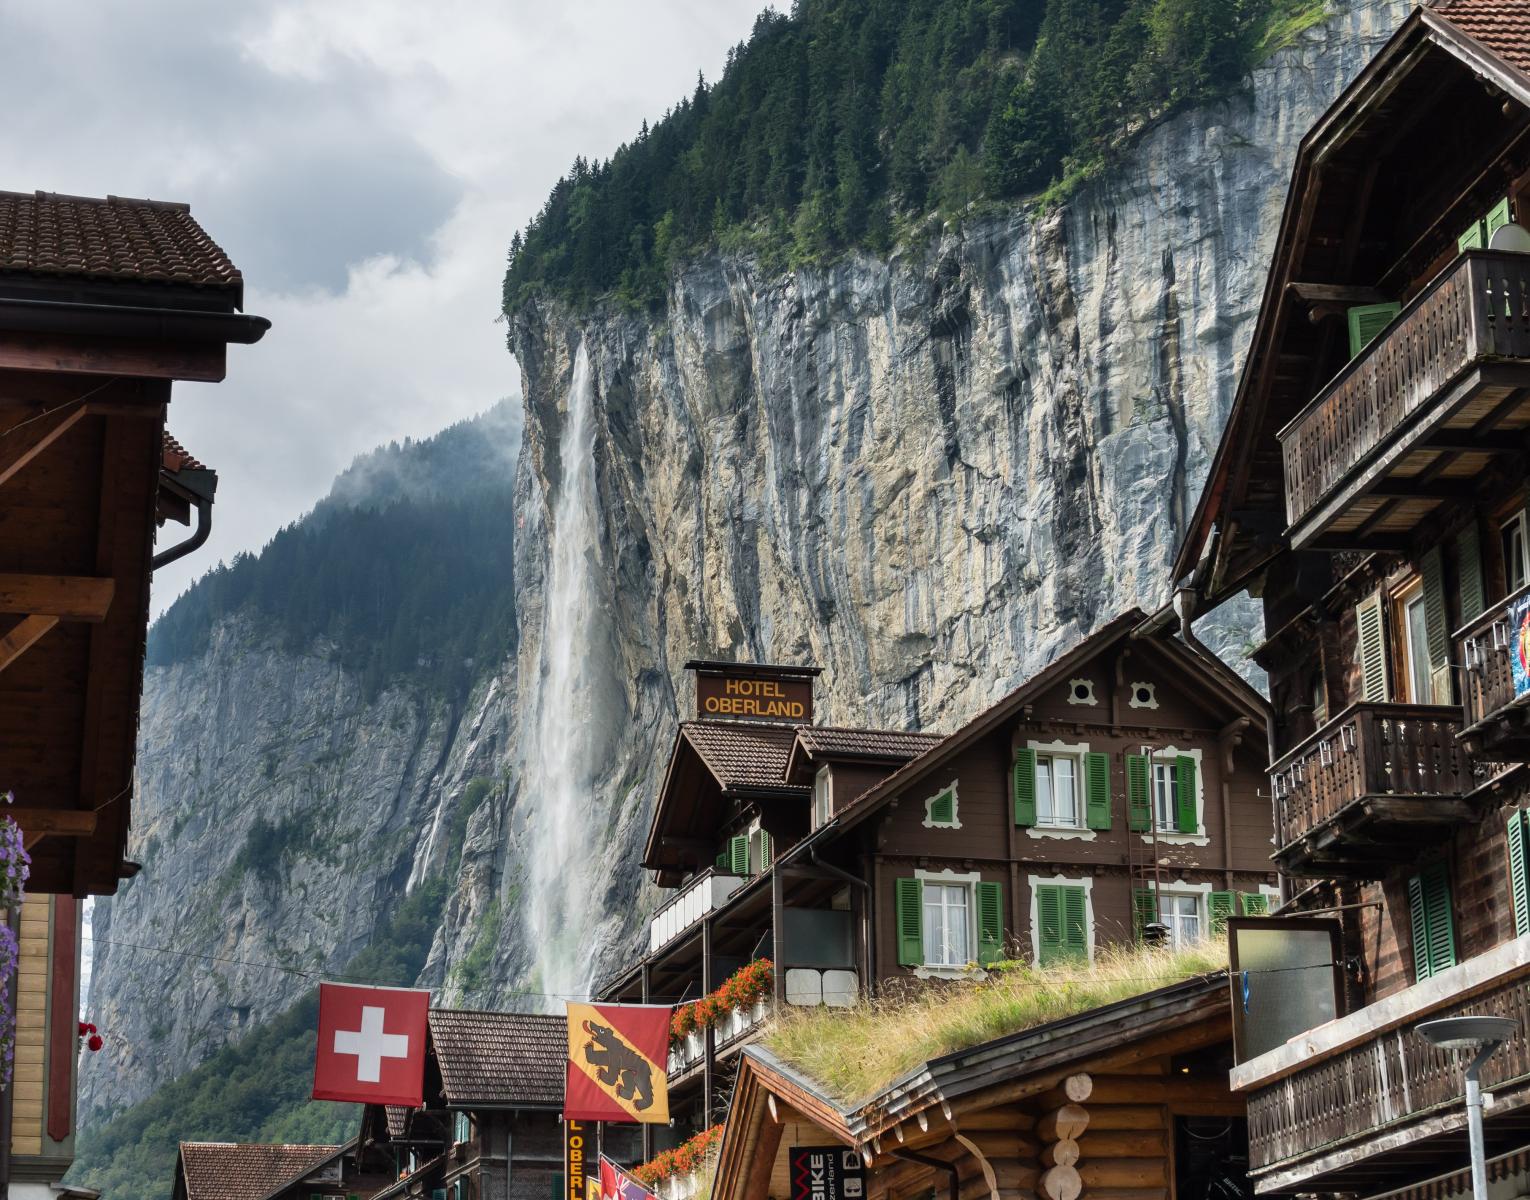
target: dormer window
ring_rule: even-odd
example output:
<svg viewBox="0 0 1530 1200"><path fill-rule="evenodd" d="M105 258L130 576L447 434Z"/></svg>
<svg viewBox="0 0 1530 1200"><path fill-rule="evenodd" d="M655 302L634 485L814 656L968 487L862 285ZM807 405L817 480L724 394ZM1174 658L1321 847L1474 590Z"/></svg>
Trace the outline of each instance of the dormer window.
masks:
<svg viewBox="0 0 1530 1200"><path fill-rule="evenodd" d="M813 793L813 811L812 824L815 829L827 823L832 815L831 771L826 764L819 769L814 778Z"/></svg>

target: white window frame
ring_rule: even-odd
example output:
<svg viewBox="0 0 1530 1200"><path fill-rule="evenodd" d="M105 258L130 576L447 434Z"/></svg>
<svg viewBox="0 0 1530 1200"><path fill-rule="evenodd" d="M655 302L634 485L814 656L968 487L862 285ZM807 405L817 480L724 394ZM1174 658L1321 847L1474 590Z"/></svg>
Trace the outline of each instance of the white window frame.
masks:
<svg viewBox="0 0 1530 1200"><path fill-rule="evenodd" d="M820 767L814 776L813 793L813 828L818 829L828 822L832 815L832 783L830 767L826 764Z"/></svg>
<svg viewBox="0 0 1530 1200"><path fill-rule="evenodd" d="M1096 923L1092 895L1094 876L1071 877L1060 874L1053 876L1030 875L1026 877L1030 893L1030 931L1033 963L1040 963L1040 946L1038 890L1040 886L1057 885L1084 888L1086 939L1088 961L1092 964L1095 956L1096 938Z"/></svg>
<svg viewBox="0 0 1530 1200"><path fill-rule="evenodd" d="M968 945L976 958L978 932L976 907L977 901L976 885L983 880L980 872L959 873L948 869L936 872L917 868L914 876L923 883L951 886L965 886L967 891ZM914 969L914 975L919 978L963 979L986 977L986 971L964 964L956 967L925 963ZM924 940L924 903L921 897L919 914L922 944Z"/></svg>
<svg viewBox="0 0 1530 1200"><path fill-rule="evenodd" d="M924 818L921 825L927 829L961 829L958 780L953 778L948 785L940 787L924 801ZM934 803L949 791L952 798L952 820L948 822L940 822L933 820L931 814Z"/></svg>
<svg viewBox="0 0 1530 1200"><path fill-rule="evenodd" d="M1133 709L1148 709L1155 710L1159 708L1159 702L1156 696L1156 683L1138 680L1133 682L1129 686L1129 707ZM1146 690L1148 699L1139 700L1137 694L1139 690Z"/></svg>
<svg viewBox="0 0 1530 1200"><path fill-rule="evenodd" d="M1095 686L1093 680L1081 677L1068 680L1066 702L1071 705L1078 706L1097 706L1098 702L1095 693ZM1083 690L1085 694L1081 696L1077 695L1078 690Z"/></svg>
<svg viewBox="0 0 1530 1200"><path fill-rule="evenodd" d="M1149 766L1149 796L1151 820L1157 826L1157 797L1153 766L1169 759L1188 757L1196 762L1196 832L1190 833L1159 831L1139 834L1144 843L1204 846L1210 845L1205 822L1205 795L1206 781L1202 749L1186 749L1167 746L1153 749Z"/></svg>
<svg viewBox="0 0 1530 1200"><path fill-rule="evenodd" d="M1063 756L1073 759L1075 767L1075 797L1077 826L1030 826L1025 829L1026 835L1033 839L1055 839L1092 841L1096 839L1096 831L1087 828L1087 807L1085 769L1086 757L1091 748L1088 742L1070 743L1061 741L1043 742L1032 740L1027 742L1026 748L1034 752L1038 760L1043 756L1052 758ZM1038 794L1038 822L1040 815Z"/></svg>
<svg viewBox="0 0 1530 1200"><path fill-rule="evenodd" d="M1432 670L1427 643L1427 628L1421 632L1423 640L1416 638L1413 621L1415 606L1420 617L1427 621L1422 579L1412 582L1398 594L1396 600L1400 615L1404 660L1404 676L1409 702L1413 704L1428 704L1432 699L1431 674Z"/></svg>
<svg viewBox="0 0 1530 1200"><path fill-rule="evenodd" d="M1503 550L1506 592L1511 595L1518 589L1513 586L1513 576L1517 569L1522 578L1521 586L1530 581L1530 529L1526 528L1525 512L1520 511L1499 524L1500 546ZM1515 532L1518 536L1519 555L1517 563L1510 564L1508 551L1504 544L1506 539L1512 538Z"/></svg>
<svg viewBox="0 0 1530 1200"><path fill-rule="evenodd" d="M1201 923L1202 941L1210 935L1210 894L1218 888L1210 882L1192 883L1181 879L1165 883L1155 890L1155 912L1158 920L1162 920L1161 912L1157 906L1158 897L1192 897L1196 899Z"/></svg>

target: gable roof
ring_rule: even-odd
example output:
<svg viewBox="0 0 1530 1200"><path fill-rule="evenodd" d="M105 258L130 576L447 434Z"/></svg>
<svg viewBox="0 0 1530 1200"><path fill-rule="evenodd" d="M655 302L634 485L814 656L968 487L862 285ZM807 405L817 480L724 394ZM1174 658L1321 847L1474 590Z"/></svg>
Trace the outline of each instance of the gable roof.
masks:
<svg viewBox="0 0 1530 1200"><path fill-rule="evenodd" d="M942 740L942 734L865 728L818 726L799 726L785 770L785 777L792 780L805 765L822 760L837 761L858 760L879 764L904 763L923 754Z"/></svg>
<svg viewBox="0 0 1530 1200"><path fill-rule="evenodd" d="M1111 620L952 734L854 799L837 816L834 824L841 828L864 817L921 777L938 769L970 745L1017 717L1028 703L1059 684L1082 665L1128 637L1148 619L1140 609L1132 608ZM1219 696L1229 707L1257 722L1267 721L1268 709L1263 697L1224 664L1191 650L1174 637L1160 636L1138 638L1138 644L1152 647L1172 659L1191 677Z"/></svg>
<svg viewBox="0 0 1530 1200"><path fill-rule="evenodd" d="M1478 43L1507 65L1530 76L1530 0L1443 0L1434 5L1434 15L1445 26L1452 27L1466 37Z"/></svg>
<svg viewBox="0 0 1530 1200"><path fill-rule="evenodd" d="M747 790L801 791L786 782L786 766L797 732L790 726L743 722L692 721L681 723L680 735L692 747L726 793Z"/></svg>
<svg viewBox="0 0 1530 1200"><path fill-rule="evenodd" d="M429 1031L447 1102L450 1106L562 1107L568 1044L567 1019L560 1015L432 1009L428 1015Z"/></svg>
<svg viewBox="0 0 1530 1200"><path fill-rule="evenodd" d="M344 1147L331 1145L255 1144L182 1142L179 1147L180 1171L187 1200L263 1200L317 1169L341 1153Z"/></svg>

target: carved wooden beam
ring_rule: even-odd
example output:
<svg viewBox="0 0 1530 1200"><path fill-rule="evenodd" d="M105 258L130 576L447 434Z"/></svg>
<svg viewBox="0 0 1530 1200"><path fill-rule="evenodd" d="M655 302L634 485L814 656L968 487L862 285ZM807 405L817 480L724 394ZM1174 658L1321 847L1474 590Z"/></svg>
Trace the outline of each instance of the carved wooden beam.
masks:
<svg viewBox="0 0 1530 1200"><path fill-rule="evenodd" d="M29 649L58 623L59 618L52 615L32 615L24 618L0 639L0 671L4 670Z"/></svg>
<svg viewBox="0 0 1530 1200"><path fill-rule="evenodd" d="M111 603L115 588L115 579L108 577L0 574L0 613L19 615L49 615L65 620L99 622L104 620Z"/></svg>

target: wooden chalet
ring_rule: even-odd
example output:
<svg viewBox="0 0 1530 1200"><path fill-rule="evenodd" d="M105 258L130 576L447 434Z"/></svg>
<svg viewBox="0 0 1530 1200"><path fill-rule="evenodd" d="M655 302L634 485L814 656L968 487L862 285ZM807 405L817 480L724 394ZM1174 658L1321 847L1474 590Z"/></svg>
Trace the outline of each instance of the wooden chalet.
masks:
<svg viewBox="0 0 1530 1200"><path fill-rule="evenodd" d="M1123 614L950 736L761 723L692 721L682 724L655 812L644 865L675 892L652 918L648 953L599 989L603 1000L684 1002L711 993L752 958L771 960L774 996L789 1005L845 1005L894 981L971 979L997 958L1091 957L1096 947L1154 933L1174 942L1197 939L1234 914L1265 912L1274 893L1262 699L1221 664L1167 635L1134 636L1146 617L1136 610ZM724 1109L736 1056L754 1037L767 1008L756 1004L673 1043L669 1066L675 1138L712 1124Z"/></svg>
<svg viewBox="0 0 1530 1200"><path fill-rule="evenodd" d="M1530 890L1524 865L1530 852L1530 677L1526 677L1530 559L1530 1L1444 0L1417 9L1302 142L1256 329L1229 423L1176 566L1180 607L1188 618L1244 590L1261 599L1267 638L1254 655L1271 676L1271 781L1276 807L1275 859L1288 880L1283 914L1328 920L1338 936L1336 1017L1240 1064L1232 1077L1249 1104L1252 1172L1260 1192L1448 1197L1466 1189L1462 1064L1413 1030L1427 1018L1486 1012L1514 1017L1520 1030L1485 1067L1488 1150L1504 1197L1530 1189Z"/></svg>
<svg viewBox="0 0 1530 1200"><path fill-rule="evenodd" d="M353 1141L343 1146L315 1145L184 1142L179 1146L171 1200L369 1200L394 1182L389 1156L366 1152Z"/></svg>
<svg viewBox="0 0 1530 1200"><path fill-rule="evenodd" d="M1104 1006L928 1061L870 1098L846 1104L757 1044L744 1050L711 1195L717 1200L793 1200L793 1150L841 1149L863 1168L863 1194L870 1200L1079 1200L1143 1200L1244 1195L1244 1103L1227 1089L1226 1067L1230 1059L1227 976L1219 973Z"/></svg>

